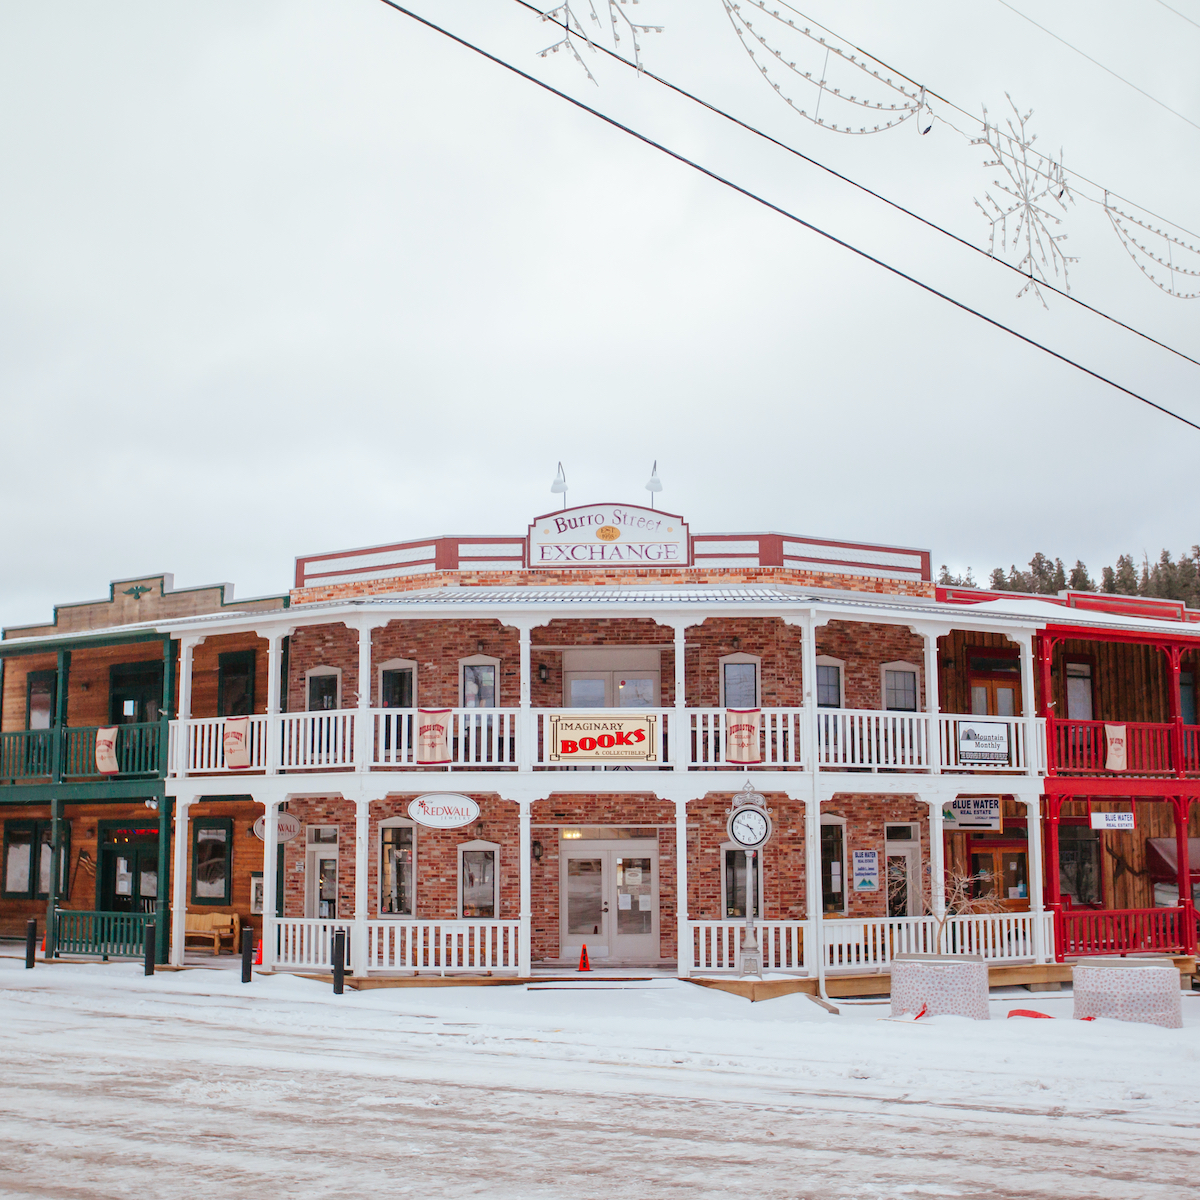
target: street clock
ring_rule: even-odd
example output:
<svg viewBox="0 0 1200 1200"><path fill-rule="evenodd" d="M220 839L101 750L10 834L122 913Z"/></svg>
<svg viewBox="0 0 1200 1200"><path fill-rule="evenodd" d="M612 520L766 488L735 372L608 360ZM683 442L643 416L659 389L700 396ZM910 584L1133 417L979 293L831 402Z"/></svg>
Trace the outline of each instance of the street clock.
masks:
<svg viewBox="0 0 1200 1200"><path fill-rule="evenodd" d="M740 793L736 794L727 819L727 832L732 841L745 850L758 850L769 841L773 830L771 818L766 807L766 800L761 794L752 790L748 782Z"/></svg>

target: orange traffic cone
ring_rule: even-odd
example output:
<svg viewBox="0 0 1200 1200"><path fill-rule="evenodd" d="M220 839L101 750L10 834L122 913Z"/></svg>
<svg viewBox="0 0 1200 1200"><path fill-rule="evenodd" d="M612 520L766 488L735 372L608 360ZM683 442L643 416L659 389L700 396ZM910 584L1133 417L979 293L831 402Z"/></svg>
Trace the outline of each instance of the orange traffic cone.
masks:
<svg viewBox="0 0 1200 1200"><path fill-rule="evenodd" d="M579 964L577 971L582 972L588 972L591 970L586 945L585 943L582 948Z"/></svg>
<svg viewBox="0 0 1200 1200"><path fill-rule="evenodd" d="M46 951L46 935L44 934L42 942L41 949L44 958Z"/></svg>
<svg viewBox="0 0 1200 1200"><path fill-rule="evenodd" d="M256 965L262 965L263 961L263 954L262 941L260 938L257 943L256 956L254 961Z"/></svg>

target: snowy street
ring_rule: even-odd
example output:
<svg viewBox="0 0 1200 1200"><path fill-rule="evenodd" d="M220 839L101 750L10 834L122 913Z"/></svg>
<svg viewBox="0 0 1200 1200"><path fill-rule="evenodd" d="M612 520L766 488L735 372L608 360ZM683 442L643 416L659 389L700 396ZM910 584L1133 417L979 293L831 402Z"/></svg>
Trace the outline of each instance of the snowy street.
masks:
<svg viewBox="0 0 1200 1200"><path fill-rule="evenodd" d="M887 1005L844 1004L836 1017L801 995L756 1003L669 979L488 987L378 989L334 997L327 985L277 975L243 986L232 971L191 970L144 979L137 965L55 965L28 972L0 959L0 1028L5 1045L0 1195L7 1197L358 1197L362 1196L633 1197L761 1195L771 1197L1163 1197L1183 1194L1194 1180L1200 1114L1200 995L1184 997L1185 1029L1070 1021L1070 994L994 996L990 1025L943 1017L917 1024L886 1020ZM1004 1019L1011 1008L1036 1008L1058 1020Z"/></svg>

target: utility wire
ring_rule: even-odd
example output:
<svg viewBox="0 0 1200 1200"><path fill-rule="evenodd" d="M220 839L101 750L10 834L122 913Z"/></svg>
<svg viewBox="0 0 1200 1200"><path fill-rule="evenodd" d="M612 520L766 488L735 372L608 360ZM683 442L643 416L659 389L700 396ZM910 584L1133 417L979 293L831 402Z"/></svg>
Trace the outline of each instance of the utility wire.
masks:
<svg viewBox="0 0 1200 1200"><path fill-rule="evenodd" d="M777 0L780 6L789 10L809 23L845 43L916 87L924 89L927 96L934 98L973 122L979 122L979 118L939 93L867 51L842 35L808 16L786 0ZM1078 171L1059 162L1058 167L1074 178L1111 196L1137 208L1142 212L1170 225L1191 237L1200 239L1200 234L1188 229L1176 222L1159 214L1111 188L1099 183ZM966 138L972 137L941 117L935 117Z"/></svg>
<svg viewBox="0 0 1200 1200"><path fill-rule="evenodd" d="M1071 358L979 311L806 220L659 142L524 71L516 66L403 6L395 0L379 0L385 5L588 114L758 204L969 314L1134 399L1200 432L1200 425L1099 373Z"/></svg>
<svg viewBox="0 0 1200 1200"><path fill-rule="evenodd" d="M1200 125L1105 65L1016 8L1005 0L997 0L1000 4L1025 20L1126 85L1195 128L1200 131Z"/></svg>
<svg viewBox="0 0 1200 1200"><path fill-rule="evenodd" d="M879 193L709 102L598 43L593 43L594 48L616 61L771 144L797 157L905 215L1027 280L1029 276L1018 267L991 254L981 247ZM1044 287L1059 296L1149 342L1199 367L1200 361L1115 317L1048 283L1039 282L1038 287ZM527 0L514 0L517 4L568 32L566 25L545 13Z"/></svg>
<svg viewBox="0 0 1200 1200"><path fill-rule="evenodd" d="M1194 20L1165 2L1165 0L1156 0L1162 6L1189 23L1200 29L1200 23Z"/></svg>

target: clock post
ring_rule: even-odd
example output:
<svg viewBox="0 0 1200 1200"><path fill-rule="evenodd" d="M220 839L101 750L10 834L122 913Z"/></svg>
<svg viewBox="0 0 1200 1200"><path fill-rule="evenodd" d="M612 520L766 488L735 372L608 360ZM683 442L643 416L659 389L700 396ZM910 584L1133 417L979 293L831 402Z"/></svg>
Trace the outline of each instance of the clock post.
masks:
<svg viewBox="0 0 1200 1200"><path fill-rule="evenodd" d="M742 935L740 976L754 975L762 979L762 956L757 935L755 916L761 890L755 869L756 861L761 872L760 850L770 839L772 832L772 821L763 795L753 790L751 783L747 781L742 790L735 797L733 807L727 811L727 830L731 839L744 849L746 864L746 923Z"/></svg>

